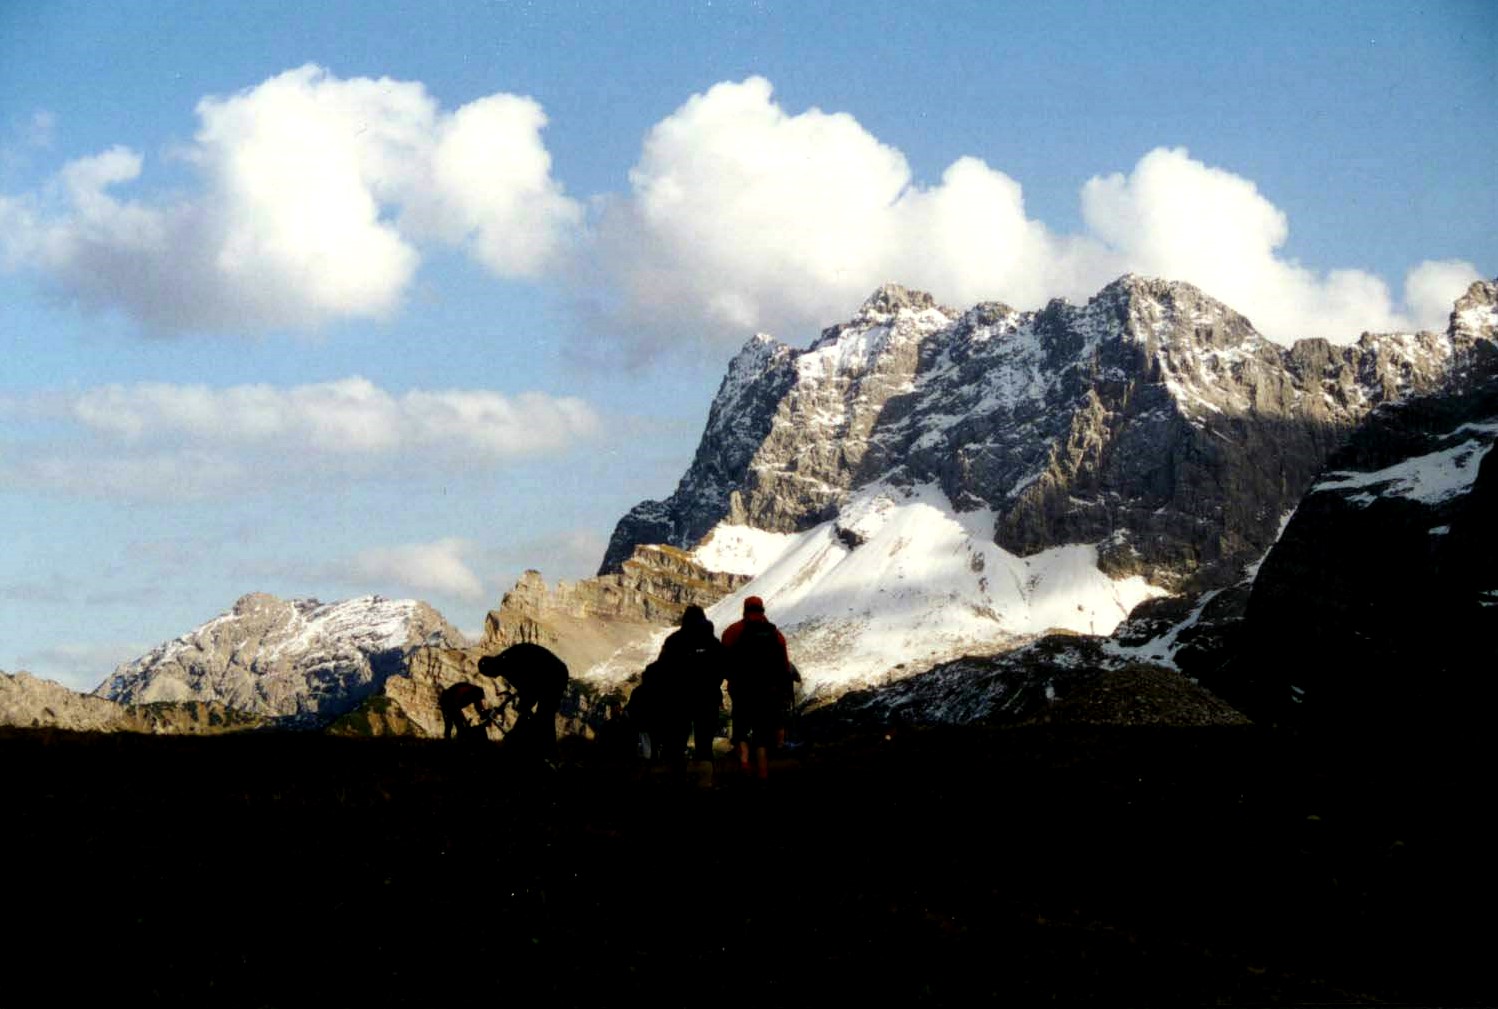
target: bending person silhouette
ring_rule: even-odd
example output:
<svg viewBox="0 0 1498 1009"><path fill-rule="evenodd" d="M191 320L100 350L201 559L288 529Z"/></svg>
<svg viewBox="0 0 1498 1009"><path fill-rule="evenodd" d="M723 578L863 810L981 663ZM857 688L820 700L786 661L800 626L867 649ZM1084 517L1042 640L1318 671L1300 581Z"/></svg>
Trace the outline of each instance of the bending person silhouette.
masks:
<svg viewBox="0 0 1498 1009"><path fill-rule="evenodd" d="M452 738L455 733L459 740L469 737L482 735L491 718L491 713L486 709L483 689L478 685L464 681L452 685L443 690L439 696L439 704L444 726L444 739ZM471 705L479 720L471 725L462 711Z"/></svg>
<svg viewBox="0 0 1498 1009"><path fill-rule="evenodd" d="M569 676L567 667L554 653L542 646L532 643L519 643L495 655L482 657L479 662L479 673L505 679L518 695L516 702L518 718L508 735L521 747L549 759L555 751L556 736L555 721Z"/></svg>

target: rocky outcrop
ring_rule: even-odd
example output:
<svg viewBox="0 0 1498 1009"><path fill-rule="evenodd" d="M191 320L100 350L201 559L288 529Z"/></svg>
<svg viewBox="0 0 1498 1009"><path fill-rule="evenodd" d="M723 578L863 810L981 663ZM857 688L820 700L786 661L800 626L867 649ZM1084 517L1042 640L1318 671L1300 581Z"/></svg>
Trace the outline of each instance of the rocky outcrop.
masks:
<svg viewBox="0 0 1498 1009"><path fill-rule="evenodd" d="M537 571L527 571L486 620L485 644L503 647L522 641L535 641L555 650L568 646L561 627L572 633L592 623L666 625L676 623L687 605L710 606L748 581L746 576L710 571L682 550L666 545L638 545L616 572L573 583L563 582L549 589Z"/></svg>
<svg viewBox="0 0 1498 1009"><path fill-rule="evenodd" d="M374 595L327 605L313 599L285 600L259 593L243 596L229 612L117 669L94 693L127 704L192 701L215 702L240 711L307 725L323 724L355 708L390 677L405 672L412 653L419 646L462 647L466 639L431 607L415 600L388 600Z"/></svg>
<svg viewBox="0 0 1498 1009"><path fill-rule="evenodd" d="M514 719L508 685L478 674L478 659L524 641L540 644L557 653L574 677L559 717L558 732L590 736L605 717L610 696L576 677L610 660L638 670L652 657L650 645L665 627L676 624L687 605L710 606L748 580L745 576L710 571L676 548L655 545L638 547L616 573L549 587L538 571L528 570L487 617L483 638L477 645L459 648L437 643L412 650L405 673L387 678L379 692L334 726L334 731L361 734L441 735L443 722L436 702L441 690L459 681L475 682L485 690L486 703L503 711L489 731L490 738L501 739Z"/></svg>
<svg viewBox="0 0 1498 1009"><path fill-rule="evenodd" d="M1067 724L1200 726L1249 724L1246 716L1177 671L1116 654L1100 638L1072 635L1051 635L1004 654L963 658L875 689L853 691L805 716L806 732L813 737L896 726L1045 723Z"/></svg>
<svg viewBox="0 0 1498 1009"><path fill-rule="evenodd" d="M1451 733L1486 725L1494 698L1491 670L1498 667L1498 450L1498 354L1489 342L1466 347L1462 372L1452 390L1381 407L1330 460L1265 560L1248 599L1239 648L1202 681L1262 721L1380 730L1396 725ZM1490 334L1495 321L1494 285L1477 285L1452 317L1467 326L1478 319Z"/></svg>
<svg viewBox="0 0 1498 1009"><path fill-rule="evenodd" d="M0 672L0 725L30 728L48 728L87 732L138 732L154 734L211 734L255 728L265 724L265 719L227 708L222 703L193 701L124 705L96 696L79 693L53 681L37 678L23 671L12 675Z"/></svg>
<svg viewBox="0 0 1498 1009"><path fill-rule="evenodd" d="M637 506L617 526L601 570L617 572L634 547L650 541L690 549L720 520L788 533L832 518L854 489L872 483L937 484L958 509L993 509L995 541L1023 557L1066 543L1099 543L1101 568L1115 578L1139 573L1165 589L1203 589L1229 584L1274 541L1282 515L1297 502L1328 455L1378 402L1439 387L1477 344L1493 340L1481 291L1444 333L1367 335L1345 348L1310 339L1287 349L1260 337L1247 319L1187 284L1125 276L1081 307L1058 301L1035 313L989 302L960 313L892 284L875 292L851 321L828 329L809 349L798 351L756 335L735 358L719 390L694 461L670 498Z"/></svg>

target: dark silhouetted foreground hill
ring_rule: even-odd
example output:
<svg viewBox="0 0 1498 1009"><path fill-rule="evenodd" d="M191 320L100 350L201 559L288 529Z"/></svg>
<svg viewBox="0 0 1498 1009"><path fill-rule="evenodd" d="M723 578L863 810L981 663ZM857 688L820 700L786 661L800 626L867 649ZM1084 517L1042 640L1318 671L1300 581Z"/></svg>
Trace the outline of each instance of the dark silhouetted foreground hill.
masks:
<svg viewBox="0 0 1498 1009"><path fill-rule="evenodd" d="M427 740L264 734L198 739L11 731L0 737L0 761L25 771L0 776L0 808L6 809L6 1005L86 1001L212 1005L552 1005L1063 1004L1067 1005L1480 1004L1495 992L1487 962L1492 883L1483 805L1485 763L1450 753L1424 764L1391 735L1380 750L1314 748L1245 727L1160 728L1057 724L912 730L804 748L761 789L723 773L718 790L701 790L606 763L590 748L555 772L526 770L491 743L472 749Z"/></svg>

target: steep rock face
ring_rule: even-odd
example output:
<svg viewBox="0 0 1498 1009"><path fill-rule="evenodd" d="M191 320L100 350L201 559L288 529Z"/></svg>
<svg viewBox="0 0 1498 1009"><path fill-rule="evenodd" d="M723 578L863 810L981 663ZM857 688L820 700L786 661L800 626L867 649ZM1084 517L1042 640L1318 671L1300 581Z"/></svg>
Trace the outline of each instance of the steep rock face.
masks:
<svg viewBox="0 0 1498 1009"><path fill-rule="evenodd" d="M561 582L550 590L537 571L527 571L486 620L484 643L502 647L522 641L535 641L553 649L562 642L548 627L559 621L641 622L658 625L676 623L687 605L710 606L749 580L746 576L709 570L684 551L670 546L654 544L637 546L615 573L573 583Z"/></svg>
<svg viewBox="0 0 1498 1009"><path fill-rule="evenodd" d="M960 314L892 284L878 290L850 322L828 329L808 350L796 351L757 335L730 365L692 465L670 499L638 505L617 527L602 569L615 571L636 544L655 541L689 549L719 520L782 532L805 530L835 515L852 490L871 483L937 484L958 510L993 509L995 541L1022 557L1067 543L1100 543L1100 567L1114 577L1141 574L1166 589L1226 585L1271 543L1282 516L1300 497L1328 454L1372 407L1390 398L1436 387L1472 344L1493 338L1480 319L1482 303L1458 311L1447 333L1368 335L1347 348L1312 339L1287 350L1258 336L1247 319L1189 285L1128 276L1079 307L1057 301L1036 313L987 302Z"/></svg>
<svg viewBox="0 0 1498 1009"><path fill-rule="evenodd" d="M574 583L562 582L549 589L538 572L527 572L486 621L483 649L493 652L525 640L549 647L577 674L623 654L626 663L642 666L650 659L648 644L661 628L677 623L687 605L709 607L749 581L744 575L710 571L681 550L665 545L638 546L617 572Z"/></svg>
<svg viewBox="0 0 1498 1009"><path fill-rule="evenodd" d="M764 334L756 334L732 361L711 406L705 430L692 464L671 497L664 501L646 501L634 507L616 526L598 574L618 573L639 545L659 544L690 547L730 511L732 494L745 483L756 452L770 433L778 405L795 382L795 352Z"/></svg>
<svg viewBox="0 0 1498 1009"><path fill-rule="evenodd" d="M313 724L324 722L352 709L390 677L404 671L411 651L423 643L459 647L466 643L463 636L426 603L369 596L327 605L311 599L285 600L266 594L249 594L238 600L231 611L117 669L95 692L106 699L135 704L162 701L215 701L237 710Z"/></svg>
<svg viewBox="0 0 1498 1009"><path fill-rule="evenodd" d="M86 732L138 732L154 734L210 734L254 728L264 724L264 719L227 708L221 703L195 701L124 705L94 695L78 693L52 681L34 677L23 671L13 675L0 672L0 725L34 728L52 728Z"/></svg>
<svg viewBox="0 0 1498 1009"><path fill-rule="evenodd" d="M1264 563L1247 604L1240 652L1203 681L1261 720L1372 729L1394 725L1451 731L1488 721L1495 692L1490 670L1498 668L1498 457L1498 355L1490 343L1466 347L1464 366L1452 390L1381 407L1327 464ZM1457 316L1482 317L1489 334L1494 326L1493 285L1485 285L1459 304Z"/></svg>

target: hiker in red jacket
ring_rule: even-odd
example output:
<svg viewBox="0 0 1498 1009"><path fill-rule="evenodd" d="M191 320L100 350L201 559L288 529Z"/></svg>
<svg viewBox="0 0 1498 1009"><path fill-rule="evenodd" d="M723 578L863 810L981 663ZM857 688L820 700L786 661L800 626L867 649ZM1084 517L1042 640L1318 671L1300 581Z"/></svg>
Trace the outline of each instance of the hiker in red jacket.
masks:
<svg viewBox="0 0 1498 1009"><path fill-rule="evenodd" d="M785 638L766 617L763 600L756 595L744 600L743 618L726 629L721 640L729 656L728 673L733 722L733 738L737 745L741 771L748 772L751 746L755 754L757 777L762 780L768 777L768 753L776 744L791 706L793 685Z"/></svg>

